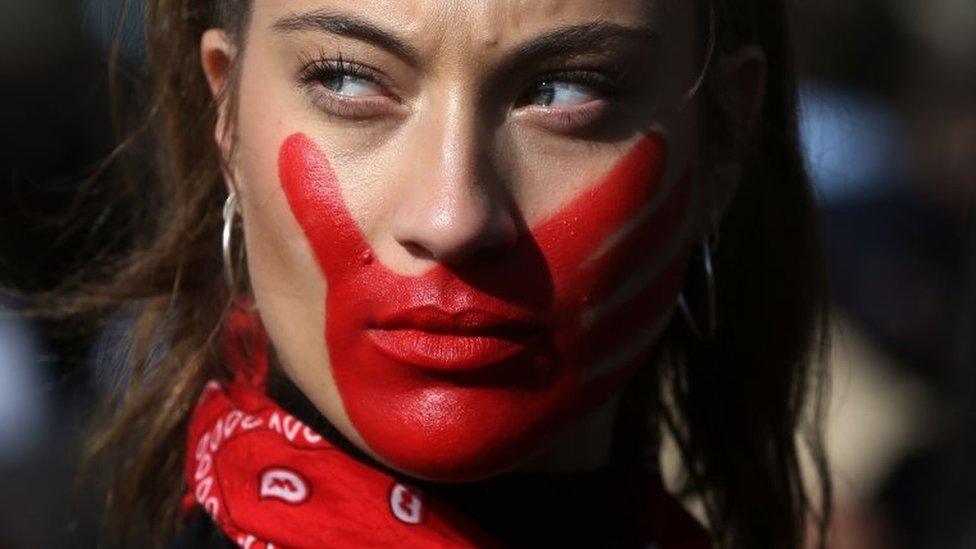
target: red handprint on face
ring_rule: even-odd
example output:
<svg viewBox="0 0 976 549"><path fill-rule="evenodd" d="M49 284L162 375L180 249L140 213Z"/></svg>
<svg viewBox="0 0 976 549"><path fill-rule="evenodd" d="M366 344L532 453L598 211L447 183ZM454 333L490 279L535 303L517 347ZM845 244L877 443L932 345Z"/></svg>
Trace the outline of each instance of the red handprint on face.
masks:
<svg viewBox="0 0 976 549"><path fill-rule="evenodd" d="M650 352L668 320L682 282L687 256L691 187L689 173L665 178L666 147L663 136L654 133L641 139L601 180L594 183L549 217L521 230L519 240L509 248L455 265L438 264L419 276L403 276L387 268L369 245L346 206L335 174L326 156L308 136L295 133L281 145L280 180L295 217L307 237L326 280L326 339L333 376L353 425L380 459L407 472L432 478L471 479L511 466L549 435L580 417L621 387ZM407 323L387 331L384 323Z"/></svg>

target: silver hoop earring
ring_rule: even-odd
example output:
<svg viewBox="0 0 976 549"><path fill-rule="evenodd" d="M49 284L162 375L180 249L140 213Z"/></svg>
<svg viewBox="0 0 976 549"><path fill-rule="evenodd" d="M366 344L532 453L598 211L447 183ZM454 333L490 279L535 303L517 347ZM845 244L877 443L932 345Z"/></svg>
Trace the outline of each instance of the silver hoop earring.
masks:
<svg viewBox="0 0 976 549"><path fill-rule="evenodd" d="M703 331L701 326L695 319L684 295L683 291L679 294L678 305L682 315L691 332L700 340L710 340L715 336L717 328L717 314L716 293L711 246L707 238L701 242L702 261L706 285L706 325L707 331Z"/></svg>
<svg viewBox="0 0 976 549"><path fill-rule="evenodd" d="M258 309L251 299L239 300L237 293L237 278L235 274L234 261L232 250L232 240L235 217L237 213L238 197L237 192L232 190L226 198L222 213L223 219L222 242L222 255L225 281L229 290L232 304L250 314Z"/></svg>
<svg viewBox="0 0 976 549"><path fill-rule="evenodd" d="M222 253L225 282L233 297L236 292L236 277L234 273L232 253L232 237L234 220L237 208L237 195L236 191L231 191L226 198L222 213L223 219L222 242Z"/></svg>

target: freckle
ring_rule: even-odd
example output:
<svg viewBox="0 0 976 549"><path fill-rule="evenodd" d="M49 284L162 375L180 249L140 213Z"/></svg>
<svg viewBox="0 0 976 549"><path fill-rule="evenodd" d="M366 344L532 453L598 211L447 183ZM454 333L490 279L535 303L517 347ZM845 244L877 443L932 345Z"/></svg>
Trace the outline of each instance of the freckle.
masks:
<svg viewBox="0 0 976 549"><path fill-rule="evenodd" d="M364 250L360 255L360 259L363 264L367 265L371 264L374 258L373 252L370 250Z"/></svg>

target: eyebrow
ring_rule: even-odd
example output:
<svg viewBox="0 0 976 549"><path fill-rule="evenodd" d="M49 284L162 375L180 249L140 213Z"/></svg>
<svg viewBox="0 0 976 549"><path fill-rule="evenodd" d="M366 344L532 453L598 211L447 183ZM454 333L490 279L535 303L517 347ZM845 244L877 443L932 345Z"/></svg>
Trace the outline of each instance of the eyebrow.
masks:
<svg viewBox="0 0 976 549"><path fill-rule="evenodd" d="M652 45L658 43L658 35L647 27L631 27L603 21L596 21L553 29L522 44L505 56L503 65L521 61L556 55L564 56L582 52L604 49L620 43L641 43ZM317 10L290 15L280 19L272 25L272 29L281 33L311 31L324 32L358 39L375 44L415 65L421 65L421 52L395 33L356 16L323 10Z"/></svg>
<svg viewBox="0 0 976 549"><path fill-rule="evenodd" d="M420 55L419 51L393 32L381 28L365 20L354 16L321 10L317 10L298 14L294 14L278 20L271 26L275 31L281 33L311 31L324 32L357 39L375 44L406 60L415 65L420 64Z"/></svg>
<svg viewBox="0 0 976 549"><path fill-rule="evenodd" d="M654 31L646 27L631 27L603 21L592 22L556 28L536 37L517 47L514 51L507 55L504 64L552 56L563 56L594 51L602 51L620 43L652 46L658 43L659 37Z"/></svg>

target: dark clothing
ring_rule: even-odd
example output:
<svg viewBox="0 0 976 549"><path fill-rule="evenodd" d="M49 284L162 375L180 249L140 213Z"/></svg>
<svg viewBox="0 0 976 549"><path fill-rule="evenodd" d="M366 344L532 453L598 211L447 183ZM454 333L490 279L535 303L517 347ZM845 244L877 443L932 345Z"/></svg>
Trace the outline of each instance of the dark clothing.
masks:
<svg viewBox="0 0 976 549"><path fill-rule="evenodd" d="M220 549L230 549L239 547L226 537L213 523L208 515L201 509L197 507L193 516L180 533L169 545L169 549L201 549L205 548Z"/></svg>
<svg viewBox="0 0 976 549"><path fill-rule="evenodd" d="M628 490L621 486L616 474L608 468L592 472L557 475L517 473L478 483L433 486L429 483L423 485L423 489L471 519L483 530L507 547L635 547L639 536L632 526L639 523L633 514L635 507L626 501ZM193 518L169 548L176 549L237 547L211 521L208 515L198 508Z"/></svg>

